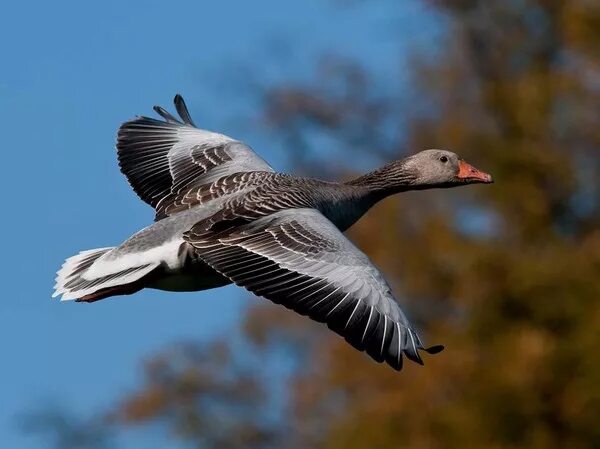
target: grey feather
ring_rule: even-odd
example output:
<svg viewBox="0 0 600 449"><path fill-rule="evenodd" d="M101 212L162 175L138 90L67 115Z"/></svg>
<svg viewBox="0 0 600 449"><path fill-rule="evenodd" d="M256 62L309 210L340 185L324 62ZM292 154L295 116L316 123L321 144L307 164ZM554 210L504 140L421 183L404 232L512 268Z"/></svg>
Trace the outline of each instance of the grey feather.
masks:
<svg viewBox="0 0 600 449"><path fill-rule="evenodd" d="M144 117L138 117L122 124L118 132L116 147L120 168L139 197L156 209L158 219L165 217L164 211L172 202L176 202L183 192L190 188L214 182L221 178L235 173L259 171L271 172L272 168L248 146L227 136L196 128L181 96L176 96L175 105L183 123L158 105L153 108L165 121Z"/></svg>
<svg viewBox="0 0 600 449"><path fill-rule="evenodd" d="M212 232L207 221L200 222L184 235L184 239L196 249L198 256L214 269L238 285L327 325L358 349L366 351L371 357L379 362L385 361L396 369L402 368L402 353L415 362L423 363L417 351L424 349L419 338L394 298L387 283L365 254L359 250L326 218L313 208L280 211L221 232Z"/></svg>

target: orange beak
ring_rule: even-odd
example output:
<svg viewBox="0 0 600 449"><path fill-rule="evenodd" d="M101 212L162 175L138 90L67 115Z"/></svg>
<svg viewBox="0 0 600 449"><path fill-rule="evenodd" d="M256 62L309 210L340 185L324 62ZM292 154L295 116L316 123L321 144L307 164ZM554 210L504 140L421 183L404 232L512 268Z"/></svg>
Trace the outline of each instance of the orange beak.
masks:
<svg viewBox="0 0 600 449"><path fill-rule="evenodd" d="M493 180L491 175L481 171L477 169L471 165L461 160L459 162L459 171L457 175L457 179L469 183L492 183Z"/></svg>

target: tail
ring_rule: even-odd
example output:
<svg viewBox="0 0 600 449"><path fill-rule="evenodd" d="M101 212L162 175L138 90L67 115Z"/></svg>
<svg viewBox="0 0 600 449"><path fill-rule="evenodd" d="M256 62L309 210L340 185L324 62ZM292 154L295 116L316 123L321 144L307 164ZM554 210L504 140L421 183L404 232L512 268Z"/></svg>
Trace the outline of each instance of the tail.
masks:
<svg viewBox="0 0 600 449"><path fill-rule="evenodd" d="M157 267L156 263L130 267L100 276L92 276L89 269L99 258L114 248L110 247L83 251L78 254L67 259L57 274L53 297L62 296L61 301L71 300L91 302L111 296L135 293L144 287L143 278Z"/></svg>

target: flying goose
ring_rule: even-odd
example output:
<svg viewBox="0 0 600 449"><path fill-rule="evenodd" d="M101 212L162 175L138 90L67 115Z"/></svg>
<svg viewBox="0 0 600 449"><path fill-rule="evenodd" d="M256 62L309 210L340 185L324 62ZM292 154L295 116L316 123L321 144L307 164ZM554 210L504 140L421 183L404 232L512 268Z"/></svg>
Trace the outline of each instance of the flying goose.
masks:
<svg viewBox="0 0 600 449"><path fill-rule="evenodd" d="M119 129L116 146L119 165L136 194L156 210L155 222L135 234L119 246L85 251L67 259L57 274L54 297L61 295L63 300L91 302L112 296L131 294L145 288L173 291L200 291L233 283L319 322L325 323L358 350L365 351L377 362L386 362L398 371L402 368L402 355L422 365L419 349L431 353L439 352L443 346L426 348L397 303L386 281L367 256L342 234L377 202L390 195L409 190L452 187L477 183L492 183L491 176L476 169L450 151L425 150L347 182L330 182L276 172L247 145L224 135L199 129L194 124L182 97L178 94L174 100L179 119L157 105L153 108L164 120L139 116L123 124Z"/></svg>

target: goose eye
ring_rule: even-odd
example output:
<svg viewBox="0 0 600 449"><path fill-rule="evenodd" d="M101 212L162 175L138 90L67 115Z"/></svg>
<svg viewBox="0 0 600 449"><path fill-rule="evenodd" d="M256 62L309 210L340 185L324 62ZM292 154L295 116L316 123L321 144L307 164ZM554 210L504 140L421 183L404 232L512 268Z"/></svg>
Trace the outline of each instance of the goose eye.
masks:
<svg viewBox="0 0 600 449"><path fill-rule="evenodd" d="M446 156L441 156L439 159L440 161L444 163L448 162L448 157Z"/></svg>

